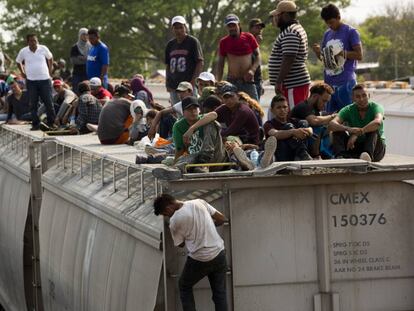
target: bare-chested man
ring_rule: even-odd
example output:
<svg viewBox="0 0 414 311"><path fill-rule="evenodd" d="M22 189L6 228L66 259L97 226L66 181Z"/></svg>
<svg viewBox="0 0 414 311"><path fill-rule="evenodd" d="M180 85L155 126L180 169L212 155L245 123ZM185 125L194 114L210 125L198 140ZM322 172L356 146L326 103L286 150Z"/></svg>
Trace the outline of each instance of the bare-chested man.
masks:
<svg viewBox="0 0 414 311"><path fill-rule="evenodd" d="M240 20L235 14L228 14L225 19L225 23L229 34L221 39L219 45L219 54L217 75L218 81L222 80L225 60L227 57L228 67L228 71L227 80L237 87L239 91L245 92L251 97L258 101L258 96L254 81L254 73L260 64L261 60L259 47L257 41L251 33L241 31ZM253 58L253 54L256 56Z"/></svg>

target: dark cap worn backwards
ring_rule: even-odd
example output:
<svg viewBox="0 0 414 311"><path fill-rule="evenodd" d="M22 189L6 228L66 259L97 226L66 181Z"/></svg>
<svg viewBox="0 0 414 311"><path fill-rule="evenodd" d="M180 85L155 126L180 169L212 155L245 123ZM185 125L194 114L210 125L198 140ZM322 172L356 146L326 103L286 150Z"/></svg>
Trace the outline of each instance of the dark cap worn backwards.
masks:
<svg viewBox="0 0 414 311"><path fill-rule="evenodd" d="M254 18L250 20L249 24L249 28L251 28L255 26L259 26L263 28L265 28L266 25L265 24L260 18Z"/></svg>
<svg viewBox="0 0 414 311"><path fill-rule="evenodd" d="M124 85L117 85L115 88L115 94L121 97L125 95L133 96L131 93L131 92L130 88Z"/></svg>
<svg viewBox="0 0 414 311"><path fill-rule="evenodd" d="M183 99L181 103L182 103L182 109L183 111L191 107L192 106L200 107L200 106L196 97L192 96L191 96Z"/></svg>
<svg viewBox="0 0 414 311"><path fill-rule="evenodd" d="M231 95L236 94L238 90L237 87L232 84L227 84L223 86L218 90L220 95L224 96L225 95Z"/></svg>
<svg viewBox="0 0 414 311"><path fill-rule="evenodd" d="M226 26L227 25L228 25L232 23L239 24L240 22L239 17L234 14L228 14L225 18L224 22Z"/></svg>

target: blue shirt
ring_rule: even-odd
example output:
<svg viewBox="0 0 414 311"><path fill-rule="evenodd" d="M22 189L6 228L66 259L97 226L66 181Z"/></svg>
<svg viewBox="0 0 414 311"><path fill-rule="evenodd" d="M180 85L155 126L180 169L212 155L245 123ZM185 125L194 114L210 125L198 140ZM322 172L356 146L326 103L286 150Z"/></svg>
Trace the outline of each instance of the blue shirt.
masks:
<svg viewBox="0 0 414 311"><path fill-rule="evenodd" d="M88 54L87 59L87 75L88 79L95 77L100 78L102 66L109 65L109 49L104 43L100 42L96 45L91 47ZM108 77L106 73L102 82L106 86L108 82Z"/></svg>
<svg viewBox="0 0 414 311"><path fill-rule="evenodd" d="M338 30L334 31L330 29L327 30L324 35L321 46L323 48L329 45L338 46L342 50L349 51L353 51L352 47L361 44L360 35L356 29L346 24L342 24ZM351 80L355 80L356 76L355 72L357 65L357 61L353 60L347 59L342 67L334 71L332 70L325 69L324 74L324 79L326 83L332 86L339 86L344 84Z"/></svg>

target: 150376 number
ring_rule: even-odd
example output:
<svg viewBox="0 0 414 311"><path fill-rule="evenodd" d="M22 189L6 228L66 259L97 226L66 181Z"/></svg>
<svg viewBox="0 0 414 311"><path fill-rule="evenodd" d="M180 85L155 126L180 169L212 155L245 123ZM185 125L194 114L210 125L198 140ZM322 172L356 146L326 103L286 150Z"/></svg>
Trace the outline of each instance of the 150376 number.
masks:
<svg viewBox="0 0 414 311"><path fill-rule="evenodd" d="M362 214L358 215L354 214L337 216L332 216L334 228L335 227L359 226L369 226L377 224L382 225L386 224L387 220L384 214L384 213L379 214L375 213L371 214Z"/></svg>

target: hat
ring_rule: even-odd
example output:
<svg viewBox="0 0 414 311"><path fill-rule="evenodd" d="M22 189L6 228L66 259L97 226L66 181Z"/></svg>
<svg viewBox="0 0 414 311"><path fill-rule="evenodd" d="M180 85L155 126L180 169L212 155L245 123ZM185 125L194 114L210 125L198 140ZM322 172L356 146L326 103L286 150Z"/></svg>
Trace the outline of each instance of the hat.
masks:
<svg viewBox="0 0 414 311"><path fill-rule="evenodd" d="M207 81L211 81L215 83L215 77L212 73L208 72L201 72L197 79L200 80Z"/></svg>
<svg viewBox="0 0 414 311"><path fill-rule="evenodd" d="M186 23L186 21L184 17L182 16L177 16L173 17L173 18L171 22L171 25L175 25L173 24L178 23L185 25Z"/></svg>
<svg viewBox="0 0 414 311"><path fill-rule="evenodd" d="M293 1L283 0L284 1L280 1L277 6L276 9L270 12L269 15L273 15L271 16L277 15L281 13L288 12L296 12L298 11L298 7L296 5Z"/></svg>
<svg viewBox="0 0 414 311"><path fill-rule="evenodd" d="M88 34L88 29L86 28L80 28L78 33L80 37L80 35Z"/></svg>
<svg viewBox="0 0 414 311"><path fill-rule="evenodd" d="M125 85L124 85L120 84L122 85L117 85L115 88L115 95L119 96L120 97L125 96L123 95L128 95L129 97L134 98L134 96L131 92L130 88Z"/></svg>
<svg viewBox="0 0 414 311"><path fill-rule="evenodd" d="M266 26L264 22L259 18L254 18L250 20L249 24L249 28L251 28L255 26L262 26L260 27L265 28Z"/></svg>
<svg viewBox="0 0 414 311"><path fill-rule="evenodd" d="M134 110L135 113L143 114L143 110L141 106L140 107L139 105L135 107Z"/></svg>
<svg viewBox="0 0 414 311"><path fill-rule="evenodd" d="M224 22L226 26L227 25L228 25L232 23L239 24L240 22L239 17L234 14L228 14L225 18Z"/></svg>
<svg viewBox="0 0 414 311"><path fill-rule="evenodd" d="M58 86L62 86L63 85L63 81L59 79L57 79L53 81L53 87Z"/></svg>
<svg viewBox="0 0 414 311"><path fill-rule="evenodd" d="M231 95L236 94L238 90L237 87L232 84L227 84L225 85L219 89L219 94L223 96L227 95Z"/></svg>
<svg viewBox="0 0 414 311"><path fill-rule="evenodd" d="M102 86L102 84L101 79L97 77L94 77L90 79L90 86L93 87L98 87Z"/></svg>
<svg viewBox="0 0 414 311"><path fill-rule="evenodd" d="M203 103L205 99L211 95L214 95L216 92L216 88L214 87L208 86L203 89L201 94L198 100L199 100L200 103Z"/></svg>
<svg viewBox="0 0 414 311"><path fill-rule="evenodd" d="M183 111L187 109L192 106L195 106L200 107L200 106L196 97L192 96L190 96L185 98L181 101L182 105L182 109Z"/></svg>
<svg viewBox="0 0 414 311"><path fill-rule="evenodd" d="M193 91L193 87L191 83L186 81L182 81L184 82L180 82L177 88L176 87L176 91L185 91L189 90Z"/></svg>
<svg viewBox="0 0 414 311"><path fill-rule="evenodd" d="M222 105L222 102L220 98L215 95L210 95L204 100L202 104L204 112L207 109L212 111L213 110L214 110L221 105ZM199 100L200 102L200 99Z"/></svg>

